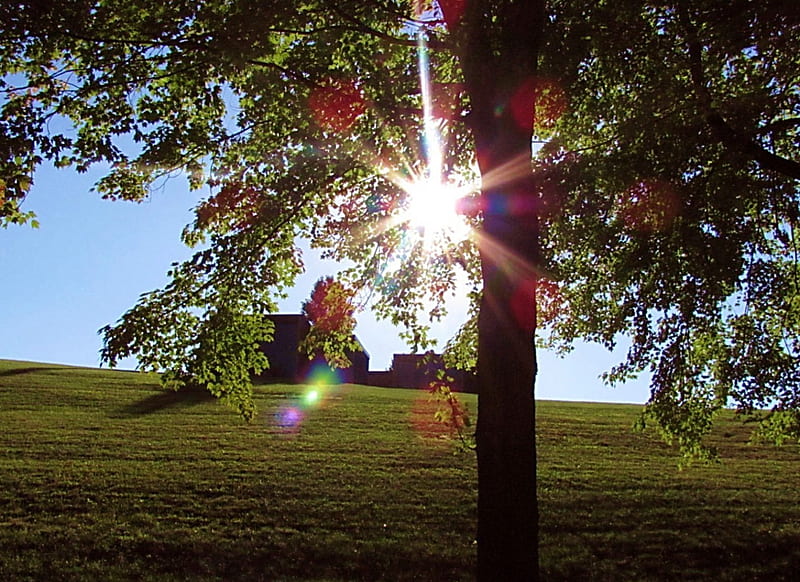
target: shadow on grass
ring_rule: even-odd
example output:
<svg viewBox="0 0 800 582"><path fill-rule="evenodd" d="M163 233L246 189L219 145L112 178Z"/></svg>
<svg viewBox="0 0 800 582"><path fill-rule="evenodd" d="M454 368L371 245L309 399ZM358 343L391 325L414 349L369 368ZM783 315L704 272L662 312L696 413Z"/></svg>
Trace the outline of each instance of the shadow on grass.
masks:
<svg viewBox="0 0 800 582"><path fill-rule="evenodd" d="M214 396L206 390L196 389L183 389L176 391L166 391L151 395L137 402L128 405L122 408L119 412L124 416L141 416L155 413L168 408L193 406L217 400Z"/></svg>
<svg viewBox="0 0 800 582"><path fill-rule="evenodd" d="M56 370L60 370L63 368L47 367L28 367L24 368L16 368L4 371L0 371L0 377L8 377L27 374L44 372Z"/></svg>
<svg viewBox="0 0 800 582"><path fill-rule="evenodd" d="M651 492L636 499L591 494L561 497L557 502L544 504L542 535L542 579L557 582L579 580L693 580L795 582L800 564L800 553L797 549L796 514L774 509L755 489L749 501L752 510L742 501L743 491L738 492L739 498L730 506L723 490L716 496L707 493L699 496L687 490L668 489L665 494Z"/></svg>

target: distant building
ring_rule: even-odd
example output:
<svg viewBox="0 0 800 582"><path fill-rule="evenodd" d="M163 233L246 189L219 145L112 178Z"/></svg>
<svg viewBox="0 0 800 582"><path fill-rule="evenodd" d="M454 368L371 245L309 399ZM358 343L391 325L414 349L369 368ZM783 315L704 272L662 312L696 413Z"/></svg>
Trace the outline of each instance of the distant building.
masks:
<svg viewBox="0 0 800 582"><path fill-rule="evenodd" d="M372 386L389 388L394 387L393 375L391 370L386 370L376 371L370 370L368 374L368 385Z"/></svg>
<svg viewBox="0 0 800 582"><path fill-rule="evenodd" d="M438 378L438 371L444 368L444 361L441 354L394 354L391 368L387 371L369 371L369 354L357 339L360 349L346 352L352 366L342 369L332 369L321 356L311 359L299 347L311 329L310 321L303 314L273 314L268 316L275 326L273 340L269 342L263 342L260 346L271 366L260 375L260 379L277 380L302 383L309 381L312 375L321 375L336 383L350 383L395 388L425 389ZM476 392L476 384L474 374L450 368L446 370L446 377L452 378L453 388L458 391Z"/></svg>
<svg viewBox="0 0 800 582"><path fill-rule="evenodd" d="M452 368L445 368L444 360L442 354L429 353L425 354L394 354L390 372L392 387L425 389L433 382L439 380L439 371L445 369L444 378L452 378L452 386L456 391L474 392L476 387L473 374Z"/></svg>
<svg viewBox="0 0 800 582"><path fill-rule="evenodd" d="M300 350L301 343L310 330L310 322L303 314L273 314L268 316L275 326L272 342L262 342L260 348L269 360L270 368L261 373L260 378L298 382L304 382L313 370L324 368L331 372L330 377L342 383L368 384L369 355L363 347L359 350L346 352L351 363L351 367L340 369L331 369L321 356L310 360L306 354Z"/></svg>
<svg viewBox="0 0 800 582"><path fill-rule="evenodd" d="M437 373L443 366L442 357L435 354L394 354L391 367L392 376L394 387L409 388L426 388L433 382L437 380Z"/></svg>

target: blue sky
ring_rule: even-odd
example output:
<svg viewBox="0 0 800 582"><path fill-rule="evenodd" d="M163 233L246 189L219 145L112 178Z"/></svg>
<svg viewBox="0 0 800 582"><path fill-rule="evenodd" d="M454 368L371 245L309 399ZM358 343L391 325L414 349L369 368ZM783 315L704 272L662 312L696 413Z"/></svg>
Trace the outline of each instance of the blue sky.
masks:
<svg viewBox="0 0 800 582"><path fill-rule="evenodd" d="M0 358L97 367L101 342L96 330L118 319L142 293L162 286L171 263L188 257L191 253L180 241L181 230L191 219L191 212L201 193L189 192L183 178L170 179L143 204L105 201L89 190L99 174L78 174L73 171L44 168L38 175L24 208L36 211L41 228L10 226L0 232ZM619 360L619 354L611 355L599 346L580 345L565 360L540 351L540 372L537 384L537 397L547 399L623 402L645 402L648 394L646 382L640 380L615 389L603 385L597 376ZM408 351L391 326L362 313L356 333L371 355L371 369L388 369L393 353ZM281 304L281 312L297 312L318 278L337 272L336 265L306 254L307 273L300 278L291 296ZM437 336L445 341L460 322L459 299L454 298L454 316L438 328ZM135 361L125 361L121 368L135 368Z"/></svg>

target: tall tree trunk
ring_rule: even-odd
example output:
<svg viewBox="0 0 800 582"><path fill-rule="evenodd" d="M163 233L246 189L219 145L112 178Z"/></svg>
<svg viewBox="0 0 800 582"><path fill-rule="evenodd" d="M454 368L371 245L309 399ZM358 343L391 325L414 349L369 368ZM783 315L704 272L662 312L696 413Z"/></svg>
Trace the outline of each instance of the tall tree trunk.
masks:
<svg viewBox="0 0 800 582"><path fill-rule="evenodd" d="M478 581L529 581L538 579L538 504L537 499L534 383L536 371L536 360L533 339L535 328L535 268L538 257L538 231L535 214L530 212L507 214L509 208L529 206L518 201L534 199L530 180L522 180L515 184L507 184L500 190L487 189L483 194L486 204L480 243L484 287L478 326L478 369L479 393L477 439L478 471Z"/></svg>
<svg viewBox="0 0 800 582"><path fill-rule="evenodd" d="M509 0L496 2L439 0L464 74L465 88L471 103L467 120L474 138L482 182L482 224L479 241L483 281L483 294L478 323L478 371L479 393L477 437L478 477L478 581L483 582L538 581L538 503L537 499L534 383L537 370L534 344L536 274L539 261L539 233L536 204L537 194L531 171L531 146L535 107L537 61L545 23L545 0Z"/></svg>
<svg viewBox="0 0 800 582"><path fill-rule="evenodd" d="M490 3L479 0L467 0L463 19L452 27L471 107L467 121L473 134L482 181L482 224L479 241L483 281L483 294L478 324L478 371L479 393L477 437L478 477L478 581L483 582L538 581L538 502L537 498L534 382L536 373L536 357L534 348L536 275L539 262L539 233L536 203L537 193L530 166L538 53L544 26L544 0L519 0ZM449 26L457 21L447 5L459 3L440 2Z"/></svg>

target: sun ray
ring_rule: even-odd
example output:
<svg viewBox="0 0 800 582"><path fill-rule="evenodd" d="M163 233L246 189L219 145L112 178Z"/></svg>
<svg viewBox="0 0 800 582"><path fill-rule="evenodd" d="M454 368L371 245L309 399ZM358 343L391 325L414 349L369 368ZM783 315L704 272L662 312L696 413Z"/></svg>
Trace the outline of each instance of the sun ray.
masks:
<svg viewBox="0 0 800 582"><path fill-rule="evenodd" d="M343 244L332 234L338 227L347 226L351 241L363 249L365 245L376 246L375 276L380 279L385 273L387 280L408 268L432 270L432 265L466 265L464 242L471 239L476 213L469 214L463 199L475 199L479 187L474 178L478 174L473 168L462 174L449 167L443 137L447 131L447 122L437 117L434 106L435 96L426 33L422 26L412 34L416 35L416 53L421 101L421 117L414 136L412 127L405 127L409 148L373 143L368 139L351 141L357 148L352 152L359 163L378 172L385 184L369 184L353 190L361 192L360 204L354 204L347 191L342 190L339 211L329 216L327 228L323 231L335 245ZM339 250L344 257L350 252L342 245Z"/></svg>
<svg viewBox="0 0 800 582"><path fill-rule="evenodd" d="M531 158L530 154L526 152L517 156L500 166L486 173L482 178L482 189L487 190L496 189L521 179L529 176L531 172Z"/></svg>
<svg viewBox="0 0 800 582"><path fill-rule="evenodd" d="M536 291L539 279L546 278L546 274L539 268L525 260L513 251L485 234L476 235L478 245L491 263L497 266L499 276L511 286L507 290L513 321L507 323L531 332L535 329L536 307ZM497 313L503 313L506 309L498 309Z"/></svg>
<svg viewBox="0 0 800 582"><path fill-rule="evenodd" d="M433 100L431 91L430 66L427 43L424 31L420 28L417 32L417 41L418 63L423 110L423 131L424 149L427 159L428 180L434 184L442 182L443 164L443 157L439 132L433 113Z"/></svg>
<svg viewBox="0 0 800 582"><path fill-rule="evenodd" d="M391 173L386 176L406 193L406 203L401 219L420 233L424 245L431 251L436 244L463 240L470 235L467 220L459 213L459 200L470 194L475 188L461 183L445 172L440 123L434 116L432 88L430 74L430 65L427 42L424 30L420 28L417 32L417 51L423 115L422 134L424 161L423 171L411 172L405 176Z"/></svg>

